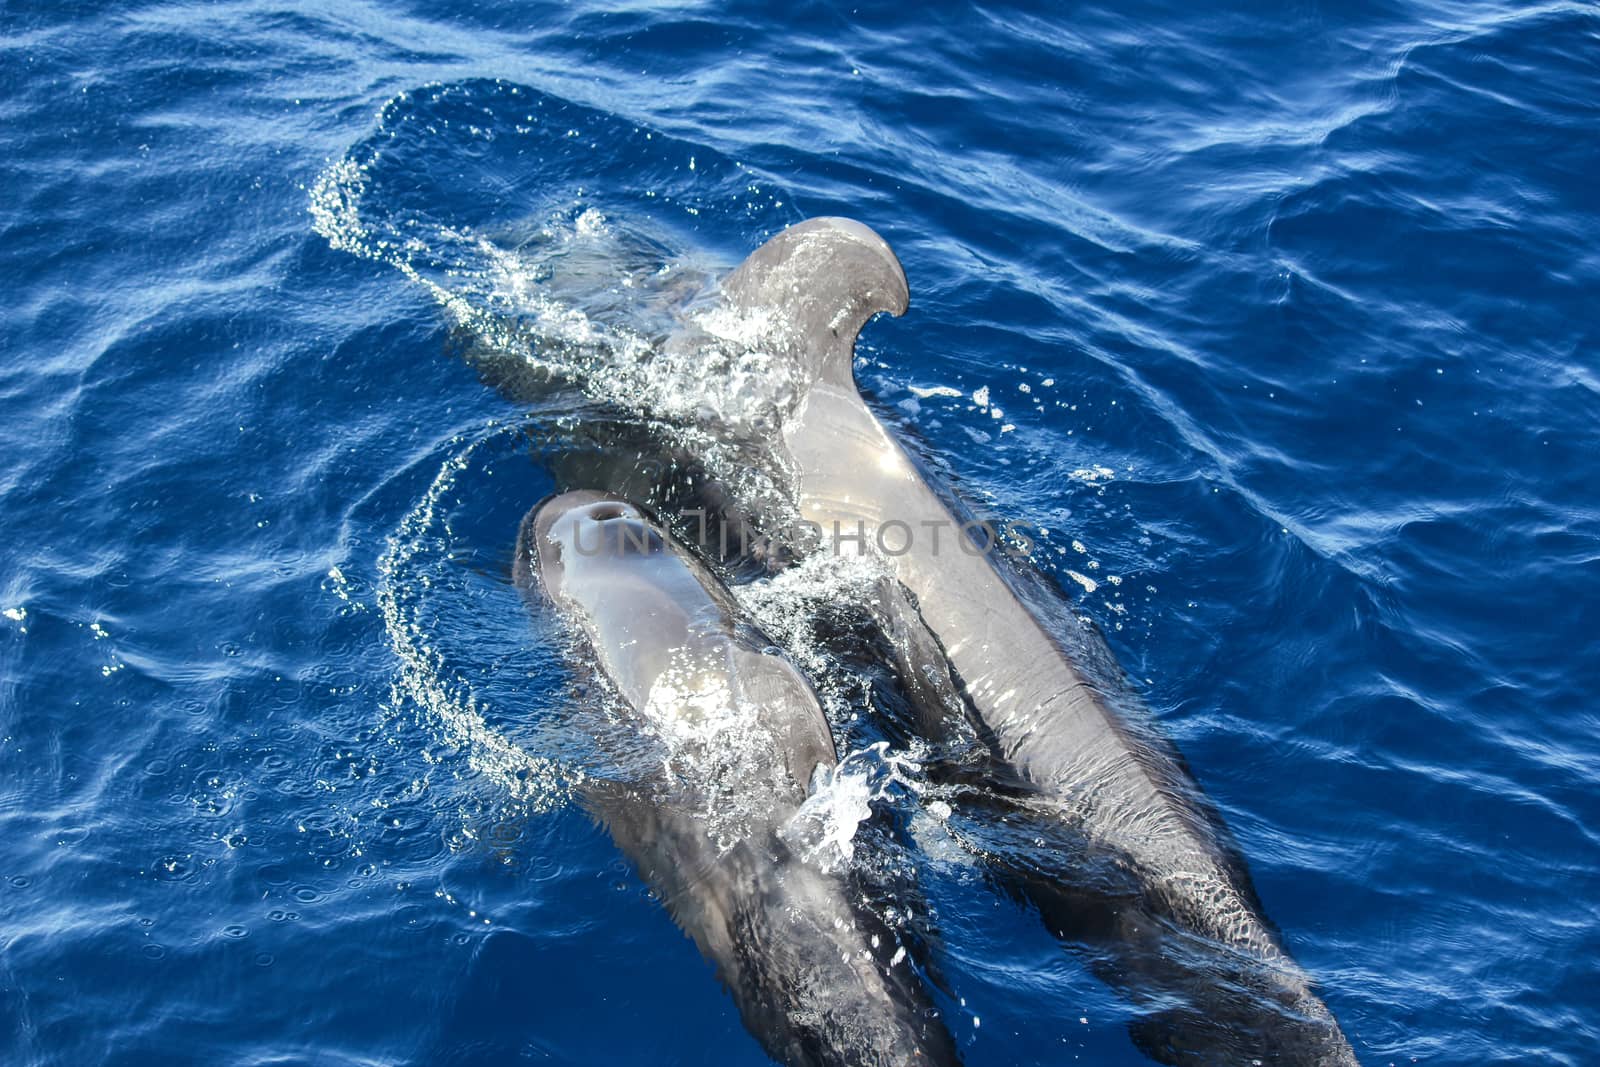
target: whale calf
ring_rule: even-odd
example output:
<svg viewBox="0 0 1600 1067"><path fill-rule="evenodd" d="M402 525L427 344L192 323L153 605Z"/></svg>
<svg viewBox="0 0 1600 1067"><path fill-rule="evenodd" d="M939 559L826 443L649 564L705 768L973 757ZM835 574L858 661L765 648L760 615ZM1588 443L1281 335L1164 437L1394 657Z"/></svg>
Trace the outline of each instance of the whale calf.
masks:
<svg viewBox="0 0 1600 1067"><path fill-rule="evenodd" d="M862 326L881 311L900 316L910 302L907 280L896 255L874 231L853 220L817 217L784 230L754 252L721 283L721 311L744 325L733 335L775 357L792 381L770 445L789 482L795 514L767 518L776 527L799 523L817 547L878 555L892 579L877 610L898 641L907 688L925 697L930 730L957 732L961 716L1007 774L1074 844L1073 862L1054 872L1029 871L1023 885L1059 935L1088 942L1099 973L1134 997L1144 1014L1134 1036L1150 1056L1172 1063L1354 1064L1354 1055L1334 1018L1278 942L1221 825L1171 747L1142 724L1138 704L1098 637L970 527L958 501L935 490L910 454L871 412L853 382L854 344ZM949 714L953 691L962 711Z"/></svg>
<svg viewBox="0 0 1600 1067"><path fill-rule="evenodd" d="M636 724L666 750L649 772L626 782L593 783L583 799L731 991L745 1025L775 1060L788 1065L958 1064L958 1054L919 977L886 929L862 907L848 874L827 871L802 858L785 834L819 772L836 766L836 751L824 712L806 681L743 615L724 586L641 509L615 495L580 490L549 498L530 511L519 533L513 573L525 594L545 597L573 624Z"/></svg>

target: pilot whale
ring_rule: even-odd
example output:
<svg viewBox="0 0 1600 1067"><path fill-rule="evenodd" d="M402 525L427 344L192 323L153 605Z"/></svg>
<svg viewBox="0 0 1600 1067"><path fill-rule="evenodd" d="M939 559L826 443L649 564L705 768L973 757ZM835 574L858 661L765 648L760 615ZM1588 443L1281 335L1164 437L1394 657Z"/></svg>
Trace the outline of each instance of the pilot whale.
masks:
<svg viewBox="0 0 1600 1067"><path fill-rule="evenodd" d="M590 783L583 800L719 974L748 1028L775 1060L788 1065L958 1064L958 1054L919 977L886 929L853 901L861 897L847 876L806 861L786 833L818 774L836 766L837 756L825 714L807 682L746 618L723 585L640 508L615 495L580 490L548 498L529 513L520 530L514 568L516 581L529 597L543 596L573 623L638 727L663 742L668 757L635 781Z"/></svg>
<svg viewBox="0 0 1600 1067"><path fill-rule="evenodd" d="M904 270L888 244L864 224L841 218L815 218L788 228L757 249L720 286L721 317L744 323L738 336L774 358L792 379L770 443L776 468L786 473L796 514L766 517L769 525L803 529L811 547L877 555L890 576L878 613L895 638L907 687L922 696L930 731L976 733L1037 814L1042 811L1076 844L1073 862L1051 872L1028 871L1021 881L1057 934L1089 945L1098 972L1134 997L1144 1014L1133 1035L1148 1055L1172 1063L1354 1064L1355 1058L1340 1028L1268 923L1227 834L1173 748L1141 722L1141 708L1097 635L972 526L957 499L937 490L910 453L873 414L855 387L853 364L856 335L873 315L905 313L910 295Z"/></svg>

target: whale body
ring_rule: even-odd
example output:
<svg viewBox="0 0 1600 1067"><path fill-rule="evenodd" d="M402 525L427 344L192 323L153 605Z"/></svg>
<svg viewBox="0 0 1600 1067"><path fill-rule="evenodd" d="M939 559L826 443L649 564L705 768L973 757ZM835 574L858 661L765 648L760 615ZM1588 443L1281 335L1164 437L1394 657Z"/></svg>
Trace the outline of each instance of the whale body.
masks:
<svg viewBox="0 0 1600 1067"><path fill-rule="evenodd" d="M1281 946L1221 825L1171 746L1142 724L1136 699L1115 670L1101 639L1034 585L970 525L958 501L935 490L912 456L870 411L853 382L854 345L861 327L877 313L903 314L910 299L905 273L888 244L866 226L848 219L816 218L786 229L755 251L721 285L722 309L746 323L745 334L784 365L796 384L770 444L792 490L793 515L768 517L776 527L798 523L810 536L810 548L876 554L891 577L878 610L900 651L907 688L924 696L931 732L975 731L1029 802L1075 843L1074 861L1055 871L1029 870L1020 881L1059 935L1088 944L1098 973L1130 994L1145 1012L1134 1033L1146 1053L1171 1063L1354 1064L1354 1055L1334 1018Z"/></svg>
<svg viewBox="0 0 1600 1067"><path fill-rule="evenodd" d="M516 582L530 596L543 596L571 622L638 729L651 735L667 752L648 772L624 781L595 782L584 788L584 801L716 971L732 996L746 1026L776 1061L797 1067L906 1064L955 1065L960 1059L918 976L888 931L863 907L847 873L826 870L802 857L786 833L816 777L837 765L836 751L824 712L807 682L743 615L724 586L650 517L620 496L578 490L551 497L533 509L522 524L514 564Z"/></svg>

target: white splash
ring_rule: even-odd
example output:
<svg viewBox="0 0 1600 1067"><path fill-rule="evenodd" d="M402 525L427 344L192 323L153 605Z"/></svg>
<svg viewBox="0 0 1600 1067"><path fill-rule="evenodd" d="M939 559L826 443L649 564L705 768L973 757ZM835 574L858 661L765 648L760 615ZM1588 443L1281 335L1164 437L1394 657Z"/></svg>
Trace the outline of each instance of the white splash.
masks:
<svg viewBox="0 0 1600 1067"><path fill-rule="evenodd" d="M886 574L882 561L875 556L816 553L766 580L741 584L732 590L738 602L768 636L781 645L814 686L831 721L838 722L849 715L852 699L861 694L864 683L842 668L824 651L826 643L816 631L825 612L842 604L872 603Z"/></svg>
<svg viewBox="0 0 1600 1067"><path fill-rule="evenodd" d="M1099 583L1083 574L1073 570L1068 570L1067 573L1069 577L1077 583L1088 593L1093 593L1099 588Z"/></svg>
<svg viewBox="0 0 1600 1067"><path fill-rule="evenodd" d="M418 617L418 606L431 583L415 578L430 550L445 551L450 531L439 512L441 503L480 446L488 437L471 443L444 463L424 496L400 524L379 561L375 600L400 668L391 698L398 707L408 700L419 708L446 742L464 749L471 768L501 782L509 795L535 813L560 807L583 776L578 769L527 752L487 724L482 707L469 682L449 671Z"/></svg>
<svg viewBox="0 0 1600 1067"><path fill-rule="evenodd" d="M803 858L827 872L849 866L855 857L855 836L860 826L872 816L874 802L890 800L891 788L897 785L915 791L921 790L918 777L921 767L910 754L892 752L887 742L879 742L844 756L832 770L822 774L805 803L781 832L784 840L799 851Z"/></svg>
<svg viewBox="0 0 1600 1067"><path fill-rule="evenodd" d="M661 262L660 246L618 229L596 208L554 210L534 235L510 248L468 228L442 224L423 217L388 218L369 208L372 166L382 157L380 148L365 163L346 158L329 166L313 185L308 202L315 230L337 249L390 265L426 292L472 341L467 350L473 362L519 364L581 389L588 397L667 428L719 480L738 489L741 498L774 510L779 519L791 518L774 474L753 464L727 429L767 425L778 408L791 404L805 383L795 380L795 363L772 355L783 349L782 322L765 314L736 314L718 306L684 309L711 281L682 257Z"/></svg>
<svg viewBox="0 0 1600 1067"><path fill-rule="evenodd" d="M664 751L661 770L695 799L695 815L705 826L706 835L724 851L749 838L754 822L768 818L776 799L791 788L784 762L773 757L782 751L783 738L775 736L759 711L739 695L722 648L675 648L655 681L641 711Z"/></svg>

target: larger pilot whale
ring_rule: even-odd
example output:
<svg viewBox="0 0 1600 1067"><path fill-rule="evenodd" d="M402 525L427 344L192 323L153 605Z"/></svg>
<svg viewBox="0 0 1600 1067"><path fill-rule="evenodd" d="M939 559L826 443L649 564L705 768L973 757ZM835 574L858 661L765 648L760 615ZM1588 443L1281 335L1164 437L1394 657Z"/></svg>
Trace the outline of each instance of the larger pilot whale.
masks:
<svg viewBox="0 0 1600 1067"><path fill-rule="evenodd" d="M904 952L870 912L854 904L860 893L845 872L826 870L804 857L789 832L815 778L838 763L828 722L809 684L745 617L722 584L651 518L624 498L593 491L576 491L549 498L531 511L520 528L514 578L527 594L547 598L582 634L592 656L641 731L650 732L665 753L642 777L586 787L585 802L716 970L734 999L744 1022L773 1058L792 1067L959 1063L957 1051Z"/></svg>
<svg viewBox="0 0 1600 1067"><path fill-rule="evenodd" d="M904 270L887 243L865 225L842 218L815 218L780 232L751 255L720 285L721 320L741 324L724 334L773 356L789 378L771 442L775 467L788 479L794 515L765 517L774 527L795 522L811 535L809 548L877 555L891 577L878 610L897 640L907 687L922 693L932 732L974 730L1024 795L1027 808L1074 843L1071 862L1023 876L1026 888L1058 934L1090 945L1098 972L1136 998L1143 1014L1134 1036L1151 1056L1172 1063L1354 1064L1355 1057L1334 1018L1284 951L1223 828L1172 748L1142 724L1137 701L1113 667L1102 641L1000 553L986 534L978 536L956 499L936 489L907 450L870 410L853 382L854 345L861 327L876 314L906 312L910 295ZM971 723L948 714L952 690ZM691 333L680 344L719 343Z"/></svg>

